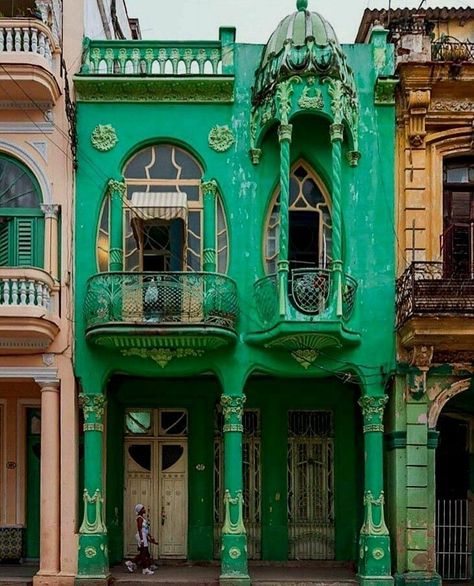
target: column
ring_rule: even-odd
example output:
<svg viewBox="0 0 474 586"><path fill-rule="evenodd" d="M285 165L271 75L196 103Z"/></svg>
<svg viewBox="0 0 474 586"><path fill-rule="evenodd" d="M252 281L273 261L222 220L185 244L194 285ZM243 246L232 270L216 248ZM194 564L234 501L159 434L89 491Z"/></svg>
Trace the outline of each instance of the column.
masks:
<svg viewBox="0 0 474 586"><path fill-rule="evenodd" d="M216 226L216 208L217 184L214 179L209 181L202 181L201 186L204 203L204 230L203 239L204 248L203 252L204 256L203 268L205 272L216 272L217 265L216 260L216 243L217 239Z"/></svg>
<svg viewBox="0 0 474 586"><path fill-rule="evenodd" d="M59 409L60 402L59 389L59 381L50 381L35 380L41 389L41 469L40 492L40 565L38 576L56 576L60 569L60 432ZM42 583L42 579L34 581Z"/></svg>
<svg viewBox="0 0 474 586"><path fill-rule="evenodd" d="M360 532L359 551L359 580L362 585L379 586L381 582L393 584L391 573L391 563L390 540L388 529L385 522L384 511L383 472L383 411L389 396L383 394L375 396L362 396L359 401L363 416L364 450L364 521ZM383 385L380 389L383 393Z"/></svg>
<svg viewBox="0 0 474 586"><path fill-rule="evenodd" d="M292 124L282 123L278 129L278 135L280 146L280 236L278 266L279 300L279 310L280 316L284 317L286 314L289 266L288 257L289 223L289 195L290 173L290 151L292 132Z"/></svg>
<svg viewBox="0 0 474 586"><path fill-rule="evenodd" d="M59 275L58 266L58 219L59 205L55 204L42 204L41 208L44 213L45 217L44 242L44 270L52 276L54 280L57 280Z"/></svg>
<svg viewBox="0 0 474 586"><path fill-rule="evenodd" d="M332 197L332 253L333 259L332 264L334 280L335 301L336 315L342 317L342 274L343 270L342 255L342 208L341 204L342 190L342 153L343 125L340 123L333 123L330 128L330 134L332 146L332 176L333 180Z"/></svg>
<svg viewBox="0 0 474 586"><path fill-rule="evenodd" d="M224 440L224 507L225 515L222 530L222 551L220 584L235 585L250 585L247 563L247 542L246 533L243 521L243 485L242 462L242 439L243 429L242 420L245 398L244 394L229 395L224 393L221 398L224 420L223 430Z"/></svg>
<svg viewBox="0 0 474 586"><path fill-rule="evenodd" d="M110 241L109 264L109 268L110 272L123 270L123 201L126 196L126 184L122 181L111 179L108 183L108 194L110 198Z"/></svg>
<svg viewBox="0 0 474 586"><path fill-rule="evenodd" d="M104 427L103 420L104 416L105 398L103 394L92 394L80 393L79 399L84 415L84 489L83 493L84 513L79 532L78 578L83 579L85 584L91 584L91 577L99 583L103 580L107 580L109 573L107 532L104 515L103 480L103 439Z"/></svg>

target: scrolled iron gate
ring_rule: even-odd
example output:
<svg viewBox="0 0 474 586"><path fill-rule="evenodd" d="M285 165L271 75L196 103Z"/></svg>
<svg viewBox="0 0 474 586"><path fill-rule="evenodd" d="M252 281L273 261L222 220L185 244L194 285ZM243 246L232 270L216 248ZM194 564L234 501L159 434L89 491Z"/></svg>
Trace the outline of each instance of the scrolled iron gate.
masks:
<svg viewBox="0 0 474 586"><path fill-rule="evenodd" d="M471 580L472 572L471 552L472 546L470 536L470 509L468 499L438 499L436 515L436 553L437 571L444 580Z"/></svg>
<svg viewBox="0 0 474 586"><path fill-rule="evenodd" d="M298 560L333 560L335 555L334 498L334 455L332 413L325 411L290 411L288 415L288 511L289 559Z"/></svg>

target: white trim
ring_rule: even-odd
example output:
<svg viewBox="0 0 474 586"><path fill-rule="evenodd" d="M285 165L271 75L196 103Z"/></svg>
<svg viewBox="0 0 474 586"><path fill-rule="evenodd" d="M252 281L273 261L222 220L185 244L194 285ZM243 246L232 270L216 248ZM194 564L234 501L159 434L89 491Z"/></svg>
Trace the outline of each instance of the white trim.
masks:
<svg viewBox="0 0 474 586"><path fill-rule="evenodd" d="M23 379L32 379L36 381L39 380L54 383L58 382L58 371L56 368L42 367L24 367L21 366L17 367L0 367L0 379L4 378Z"/></svg>
<svg viewBox="0 0 474 586"><path fill-rule="evenodd" d="M33 158L23 149L15 143L2 140L0 140L0 152L2 153L9 154L21 160L32 172L35 176L40 186L42 194L43 203L53 203L51 187L49 180L43 170Z"/></svg>
<svg viewBox="0 0 474 586"><path fill-rule="evenodd" d="M11 133L14 134L37 134L54 133L54 124L51 122L4 122L0 124L0 133L5 134Z"/></svg>

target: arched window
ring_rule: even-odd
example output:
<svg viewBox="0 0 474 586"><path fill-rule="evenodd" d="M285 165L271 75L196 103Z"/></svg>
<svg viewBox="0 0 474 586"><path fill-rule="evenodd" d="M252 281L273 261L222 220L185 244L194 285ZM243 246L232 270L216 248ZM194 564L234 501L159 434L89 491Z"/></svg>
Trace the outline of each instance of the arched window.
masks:
<svg viewBox="0 0 474 586"><path fill-rule="evenodd" d="M147 147L135 154L126 165L123 172L127 188L127 200L124 206L124 271L201 271L203 259L203 199L200 188L203 171L197 160L189 153L177 146L164 144ZM216 213L217 239L217 271L223 273L227 272L228 256L228 235L224 211L221 198L217 197ZM109 203L106 199L101 215L97 244L99 271L107 270L109 242Z"/></svg>
<svg viewBox="0 0 474 586"><path fill-rule="evenodd" d="M474 157L469 156L446 160L444 166L444 191L443 214L443 248L444 272L446 277L456 276L454 277L474 278Z"/></svg>
<svg viewBox="0 0 474 586"><path fill-rule="evenodd" d="M26 266L43 267L44 239L44 218L41 208L41 199L40 190L37 182L29 170L18 161L0 154L0 266Z"/></svg>
<svg viewBox="0 0 474 586"><path fill-rule="evenodd" d="M289 227L289 254L290 268L305 268L328 267L331 260L331 220L328 197L324 191L324 187L314 174L304 162L299 162L294 166L290 178ZM279 187L273 198L266 226L265 253L266 268L268 273L275 273L277 266L279 247L280 221L280 192Z"/></svg>

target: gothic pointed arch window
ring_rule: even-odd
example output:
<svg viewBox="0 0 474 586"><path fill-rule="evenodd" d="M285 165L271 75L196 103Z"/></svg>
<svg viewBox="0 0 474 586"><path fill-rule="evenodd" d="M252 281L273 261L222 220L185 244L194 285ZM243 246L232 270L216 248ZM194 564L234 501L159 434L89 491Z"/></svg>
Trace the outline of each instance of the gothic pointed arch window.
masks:
<svg viewBox="0 0 474 586"><path fill-rule="evenodd" d="M23 266L42 267L44 258L44 215L41 209L41 192L37 181L28 168L19 161L0 153L0 266Z"/></svg>
<svg viewBox="0 0 474 586"><path fill-rule="evenodd" d="M203 262L203 197L201 192L202 168L196 158L183 148L169 144L160 144L147 147L139 151L126 163L123 173L127 189L124 205L124 271L201 271ZM226 274L228 261L228 233L222 199L218 194L216 209L217 271ZM108 267L110 204L106 198L100 217L97 244L97 254L99 270L106 271Z"/></svg>
<svg viewBox="0 0 474 586"><path fill-rule="evenodd" d="M305 161L299 161L293 167L290 178L289 211L289 242L288 259L290 263L290 269L307 268L328 268L332 259L331 254L332 232L329 196L322 182ZM280 223L280 189L278 188L273 196L266 224L265 245L265 260L267 273L276 273L279 249Z"/></svg>

